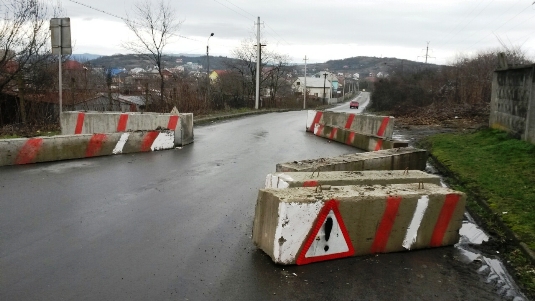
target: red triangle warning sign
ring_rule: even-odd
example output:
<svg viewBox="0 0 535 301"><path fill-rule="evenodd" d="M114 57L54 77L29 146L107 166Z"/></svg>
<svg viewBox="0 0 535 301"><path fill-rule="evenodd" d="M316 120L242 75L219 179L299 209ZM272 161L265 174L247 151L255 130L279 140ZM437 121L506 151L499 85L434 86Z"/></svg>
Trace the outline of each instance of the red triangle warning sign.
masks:
<svg viewBox="0 0 535 301"><path fill-rule="evenodd" d="M315 225L312 229L299 256L297 257L296 262L299 265L328 260L352 256L354 253L354 249L343 221L338 208L338 202L333 199L326 202L319 214Z"/></svg>

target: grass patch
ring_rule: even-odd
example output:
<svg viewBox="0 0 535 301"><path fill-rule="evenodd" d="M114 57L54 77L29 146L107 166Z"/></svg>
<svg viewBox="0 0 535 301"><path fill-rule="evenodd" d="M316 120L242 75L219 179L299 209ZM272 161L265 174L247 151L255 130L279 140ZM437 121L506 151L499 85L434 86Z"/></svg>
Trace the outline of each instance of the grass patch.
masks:
<svg viewBox="0 0 535 301"><path fill-rule="evenodd" d="M6 139L25 138L36 137L41 136L45 136L49 137L52 136L61 135L61 131L47 131L45 132L37 131L29 134L22 135L18 134L6 134L0 135L0 139Z"/></svg>
<svg viewBox="0 0 535 301"><path fill-rule="evenodd" d="M508 237L507 233L512 231L517 238L528 245L531 250L535 250L535 145L512 138L505 132L490 129L486 129L471 133L454 133L438 134L427 138L422 143L443 168L453 175L452 188L466 192L468 196L467 209L473 214L478 217L488 232L496 238L501 245L499 248L509 264L513 267L517 280L530 296L535 296L535 265L513 243ZM483 200L489 207L483 205L475 200Z"/></svg>
<svg viewBox="0 0 535 301"><path fill-rule="evenodd" d="M468 134L438 134L427 139L432 155L447 168L458 176L464 188L471 190L476 190L483 196L490 207L518 237L534 251L535 247L535 145L509 137L506 133L495 130L488 129Z"/></svg>

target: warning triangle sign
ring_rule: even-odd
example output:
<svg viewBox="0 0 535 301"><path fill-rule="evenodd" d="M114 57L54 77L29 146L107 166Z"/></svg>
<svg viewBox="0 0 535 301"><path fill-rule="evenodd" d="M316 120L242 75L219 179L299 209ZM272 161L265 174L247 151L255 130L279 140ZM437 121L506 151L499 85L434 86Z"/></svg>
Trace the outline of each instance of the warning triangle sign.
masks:
<svg viewBox="0 0 535 301"><path fill-rule="evenodd" d="M338 208L338 202L333 199L326 202L319 214L315 225L312 229L303 247L301 252L296 261L298 265L352 256L354 253L354 249L343 221Z"/></svg>

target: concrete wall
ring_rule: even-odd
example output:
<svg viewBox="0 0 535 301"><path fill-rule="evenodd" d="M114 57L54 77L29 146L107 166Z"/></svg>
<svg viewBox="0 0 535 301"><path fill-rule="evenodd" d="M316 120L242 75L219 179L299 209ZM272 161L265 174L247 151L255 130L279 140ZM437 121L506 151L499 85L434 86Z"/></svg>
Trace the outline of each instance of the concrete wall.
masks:
<svg viewBox="0 0 535 301"><path fill-rule="evenodd" d="M516 67L503 70L498 70L494 72L493 77L490 110L489 126L493 128L504 130L511 133L528 142L535 143L535 64L528 66Z"/></svg>
<svg viewBox="0 0 535 301"><path fill-rule="evenodd" d="M419 189L417 184L392 184L394 185L356 186L337 186L327 190L318 191L314 188L268 189L259 190L253 226L253 242L278 264L303 264L345 257L452 245L458 242L465 206L466 197L463 193L431 184Z"/></svg>
<svg viewBox="0 0 535 301"><path fill-rule="evenodd" d="M119 133L70 135L47 137L24 138L12 139L4 139L0 140L0 166L9 165L16 165L42 162L84 158L129 153L154 151L174 148L174 131L163 130L165 131L142 131Z"/></svg>
<svg viewBox="0 0 535 301"><path fill-rule="evenodd" d="M400 148L377 151L351 154L328 158L321 158L309 160L294 161L285 163L280 163L276 165L276 172L302 172L307 171L311 172L316 170L321 171L351 171L374 170L425 170L428 155L426 150L408 147L404 148Z"/></svg>
<svg viewBox="0 0 535 301"><path fill-rule="evenodd" d="M185 145L193 142L194 138L193 131L193 113L182 113L178 115L151 113L142 113L92 112L63 112L61 126L63 135L102 133L112 133L130 131L145 131L152 130L167 129L175 131L175 145Z"/></svg>

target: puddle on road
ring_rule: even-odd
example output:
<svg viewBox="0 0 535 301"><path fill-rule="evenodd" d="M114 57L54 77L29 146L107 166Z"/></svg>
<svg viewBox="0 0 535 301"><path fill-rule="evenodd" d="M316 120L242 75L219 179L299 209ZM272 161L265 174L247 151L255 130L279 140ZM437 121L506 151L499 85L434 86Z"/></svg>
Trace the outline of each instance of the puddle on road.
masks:
<svg viewBox="0 0 535 301"><path fill-rule="evenodd" d="M489 240L489 235L477 225L475 221L469 213L465 211L463 223L459 232L460 236L460 240L455 246L457 253L456 259L463 263L468 264L475 262L480 264L477 273L485 277L487 283L496 287L496 293L507 300L520 301L527 301L528 299L523 295L511 276L507 271L502 261L498 258L490 258L485 256L477 250L471 247L473 245L479 245ZM435 174L441 177L441 186L448 187L445 183L441 175L435 167L427 163L425 172Z"/></svg>

